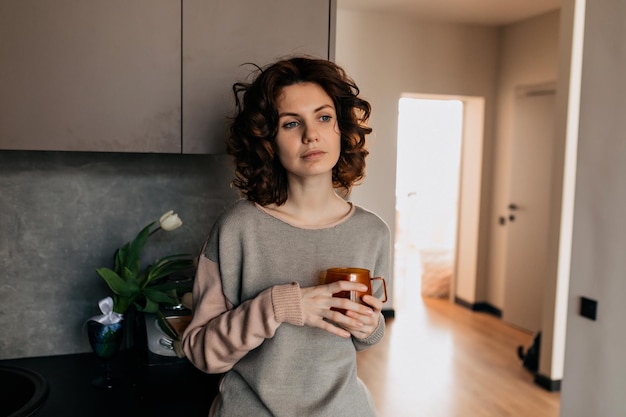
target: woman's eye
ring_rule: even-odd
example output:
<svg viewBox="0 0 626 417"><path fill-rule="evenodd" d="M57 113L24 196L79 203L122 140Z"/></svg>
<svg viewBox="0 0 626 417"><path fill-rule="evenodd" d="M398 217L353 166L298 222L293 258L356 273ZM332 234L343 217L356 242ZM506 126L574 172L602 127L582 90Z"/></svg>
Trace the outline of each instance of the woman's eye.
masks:
<svg viewBox="0 0 626 417"><path fill-rule="evenodd" d="M325 122L327 122L331 120L333 118L329 115L324 115L320 117L320 121Z"/></svg>
<svg viewBox="0 0 626 417"><path fill-rule="evenodd" d="M288 122L284 124L283 123L283 127L287 129L290 129L294 128L298 126L298 122L294 121L290 121L292 122Z"/></svg>

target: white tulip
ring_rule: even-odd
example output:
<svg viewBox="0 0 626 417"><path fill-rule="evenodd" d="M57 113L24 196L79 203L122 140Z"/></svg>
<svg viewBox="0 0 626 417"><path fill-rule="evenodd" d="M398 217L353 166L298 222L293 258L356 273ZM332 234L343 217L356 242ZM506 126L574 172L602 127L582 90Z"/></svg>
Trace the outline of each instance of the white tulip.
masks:
<svg viewBox="0 0 626 417"><path fill-rule="evenodd" d="M166 231L172 231L178 228L183 224L182 221L176 213L172 210L170 210L162 215L159 220L160 228Z"/></svg>

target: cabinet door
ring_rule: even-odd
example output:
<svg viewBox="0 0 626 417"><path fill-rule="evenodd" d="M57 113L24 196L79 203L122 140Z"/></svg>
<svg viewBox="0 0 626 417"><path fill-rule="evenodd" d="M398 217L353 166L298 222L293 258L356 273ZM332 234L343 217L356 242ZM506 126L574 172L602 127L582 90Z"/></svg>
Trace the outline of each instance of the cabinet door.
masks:
<svg viewBox="0 0 626 417"><path fill-rule="evenodd" d="M146 152L181 152L181 146L181 69L181 0L1 0L0 5L0 134L0 149L103 151Z"/></svg>
<svg viewBox="0 0 626 417"><path fill-rule="evenodd" d="M244 80L255 67L244 63L252 63L262 66L284 56L292 54L307 54L329 59L330 30L332 26L331 11L334 18L334 0L184 0L183 7L183 153L223 153L228 121L234 109L232 86L235 82Z"/></svg>

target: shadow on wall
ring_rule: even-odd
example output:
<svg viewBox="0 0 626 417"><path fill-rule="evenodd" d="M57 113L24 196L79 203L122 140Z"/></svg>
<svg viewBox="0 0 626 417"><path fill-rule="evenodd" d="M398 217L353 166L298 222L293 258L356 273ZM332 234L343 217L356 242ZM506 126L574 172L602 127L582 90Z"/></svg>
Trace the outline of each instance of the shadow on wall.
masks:
<svg viewBox="0 0 626 417"><path fill-rule="evenodd" d="M0 359L88 352L90 348L82 327L86 319L98 313L97 301L110 293L103 281L95 272L95 268L112 264L114 250L133 238L142 227L168 210L175 210L183 220L183 226L170 234L154 237L144 252L147 259L157 258L160 253L188 253L197 254L217 215L237 197L237 192L229 186L233 170L228 155L185 155L0 151L0 326L4 335L0 340Z"/></svg>

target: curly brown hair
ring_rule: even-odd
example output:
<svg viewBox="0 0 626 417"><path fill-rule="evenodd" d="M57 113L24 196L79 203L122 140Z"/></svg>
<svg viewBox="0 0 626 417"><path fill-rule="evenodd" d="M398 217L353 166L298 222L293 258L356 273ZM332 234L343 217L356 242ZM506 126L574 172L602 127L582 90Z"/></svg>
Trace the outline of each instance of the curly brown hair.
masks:
<svg viewBox="0 0 626 417"><path fill-rule="evenodd" d="M230 126L230 134L226 142L227 152L234 157L236 169L233 183L247 199L264 206L274 203L280 206L286 202L288 193L287 172L278 159L275 139L278 131L278 120L277 101L284 87L300 83L308 82L318 84L333 101L341 134L341 151L339 159L332 172L333 186L348 195L354 185L365 176L365 159L369 152L365 149L365 136L373 131L367 125L371 110L370 103L359 97L359 90L354 82L341 67L330 61L301 56L281 60L262 68L255 66L257 75L254 81L234 83L233 88L236 105L236 114Z"/></svg>

